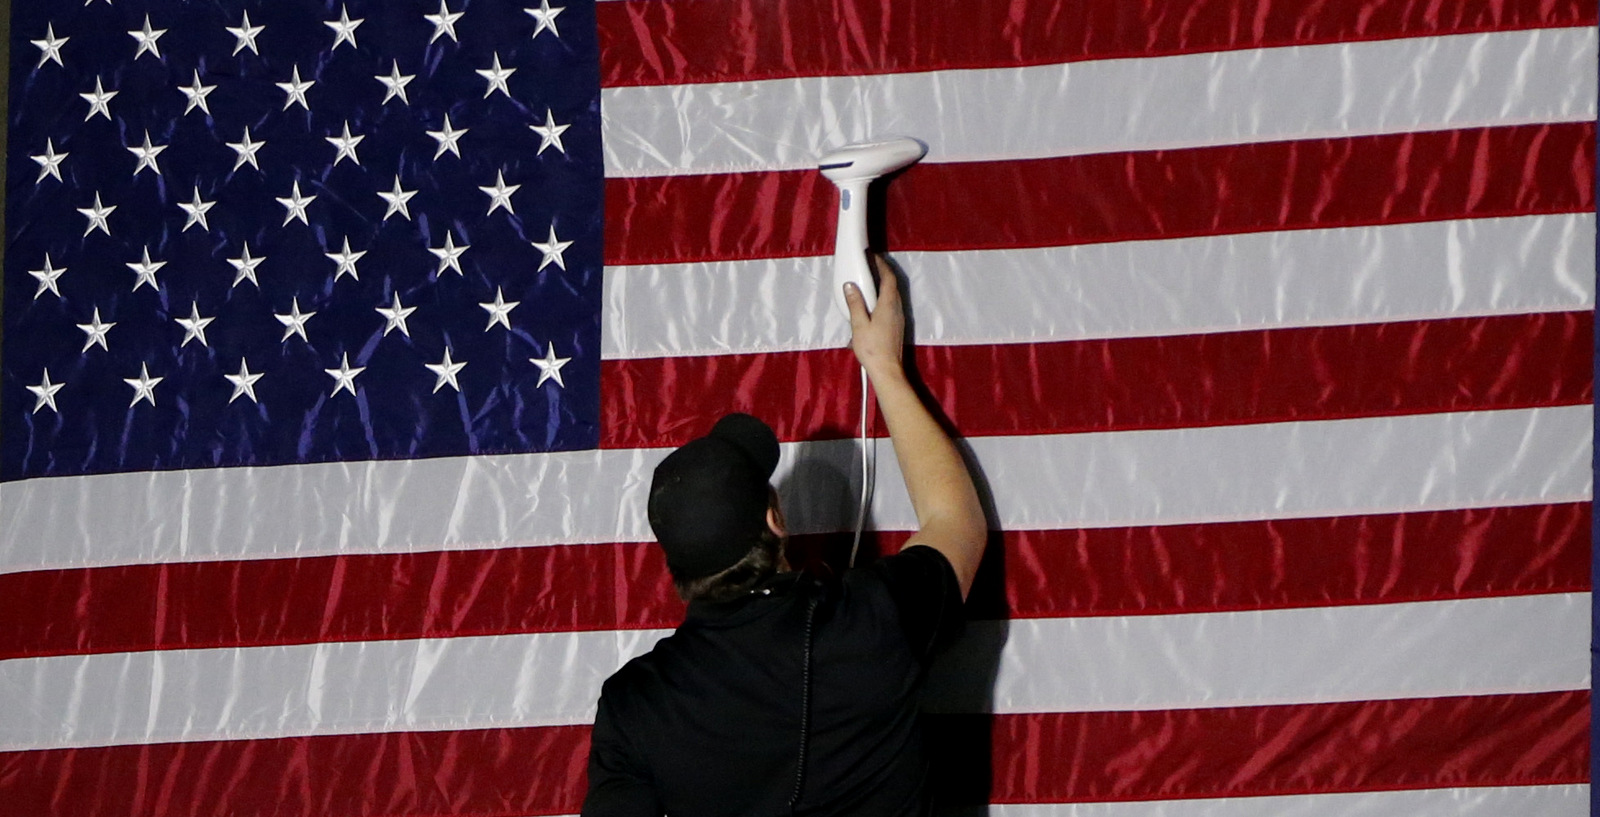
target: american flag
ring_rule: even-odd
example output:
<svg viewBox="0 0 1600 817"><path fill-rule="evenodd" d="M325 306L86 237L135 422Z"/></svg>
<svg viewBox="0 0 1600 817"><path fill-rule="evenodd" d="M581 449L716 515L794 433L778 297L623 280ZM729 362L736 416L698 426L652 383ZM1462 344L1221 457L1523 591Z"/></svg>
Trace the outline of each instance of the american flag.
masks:
<svg viewBox="0 0 1600 817"><path fill-rule="evenodd" d="M920 381L971 451L996 527L966 636L934 667L926 704L947 803L1021 817L1588 814L1589 669L1596 6L1576 0L1436 3L1149 0L1015 0L1011 2L695 0L185 3L92 0L13 9L0 475L0 810L20 814L526 815L576 813L598 683L676 624L679 614L642 512L653 463L731 409L767 417L785 443L778 488L805 544L827 552L851 523L858 382L827 282L834 191L811 167L826 147L890 132L922 137L931 154L886 187L883 240L907 275ZM886 455L871 518L878 550L894 549L915 520Z"/></svg>

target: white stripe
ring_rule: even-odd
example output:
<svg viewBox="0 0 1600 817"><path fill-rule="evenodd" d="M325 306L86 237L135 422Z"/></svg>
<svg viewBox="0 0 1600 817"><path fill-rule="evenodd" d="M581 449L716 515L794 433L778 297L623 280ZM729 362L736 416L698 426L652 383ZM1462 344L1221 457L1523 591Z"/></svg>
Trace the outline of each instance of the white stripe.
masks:
<svg viewBox="0 0 1600 817"><path fill-rule="evenodd" d="M1583 689L1589 685L1588 639L1590 593L1578 593L1433 602L1177 615L1033 619L969 622L967 635L933 666L925 695L933 711L1019 713L1050 711L1116 711L1267 705ZM993 678L993 685L973 681Z"/></svg>
<svg viewBox="0 0 1600 817"><path fill-rule="evenodd" d="M917 340L925 344L1049 341L1178 334L1584 309L1594 307L1595 215L1586 213L1248 234L999 251L894 253L908 280ZM831 298L831 257L609 267L605 270L602 353L607 358L732 354L842 347L849 340L848 325Z"/></svg>
<svg viewBox="0 0 1600 817"><path fill-rule="evenodd" d="M567 633L395 641L343 642L288 646L139 652L0 661L0 693L8 703L0 712L0 750L340 734L559 725L591 722L602 680L628 659L649 649L665 630Z"/></svg>
<svg viewBox="0 0 1600 817"><path fill-rule="evenodd" d="M979 626L957 649L964 658L936 668L930 682L930 706L942 711L984 711L990 708L981 696L999 663L994 710L1003 712L1159 709L1444 696L1488 692L1535 692L1587 688L1588 593L1357 607L1170 616L1013 621L1003 648L996 639L997 628ZM0 661L0 750L331 734L448 730L590 723L601 682L625 660L649 648L665 630L547 634L69 656Z"/></svg>
<svg viewBox="0 0 1600 817"><path fill-rule="evenodd" d="M0 483L0 573L49 567L470 549L610 541L621 531L633 534L622 539L645 540L641 485L666 450L633 450L441 458L118 474Z"/></svg>
<svg viewBox="0 0 1600 817"><path fill-rule="evenodd" d="M829 147L890 132L916 136L929 144L931 162L979 161L1445 129L1538 122L1594 120L1596 33L1592 26L1232 51L1156 58L1107 60L1029 67L603 89L602 130L607 176L621 177L814 167L816 158Z"/></svg>
<svg viewBox="0 0 1600 817"><path fill-rule="evenodd" d="M1589 500L1591 493L1592 407L1582 405L1544 409L1404 416L1330 421L1057 436L976 438L968 441L1003 529L1091 528L1393 512ZM872 518L880 529L915 529L915 519L893 456L880 457ZM821 506L820 499L797 503L800 510Z"/></svg>
<svg viewBox="0 0 1600 817"><path fill-rule="evenodd" d="M1434 789L1256 797L1056 804L995 804L986 806L988 817L1398 817L1507 817L1514 814L1542 817L1589 817L1589 785L1541 785L1529 786Z"/></svg>
<svg viewBox="0 0 1600 817"><path fill-rule="evenodd" d="M590 542L653 541L643 512L650 474L665 448L542 455L497 456L147 473L33 480L0 484L0 570L8 572L51 567L469 549ZM1587 500L1590 495L1590 406L1130 432L967 439L993 498L1000 526L1010 529L1100 527L1408 511ZM776 480L794 533L850 529L853 524L857 449L854 440L786 444ZM915 521L894 460L883 445L872 517L876 530L914 530Z"/></svg>
<svg viewBox="0 0 1600 817"><path fill-rule="evenodd" d="M942 817L1397 817L1505 817L1509 815L1536 815L1540 817L1589 817L1590 786L1584 784L1406 790L1228 798L1071 803L989 804L977 807L944 805L934 811Z"/></svg>

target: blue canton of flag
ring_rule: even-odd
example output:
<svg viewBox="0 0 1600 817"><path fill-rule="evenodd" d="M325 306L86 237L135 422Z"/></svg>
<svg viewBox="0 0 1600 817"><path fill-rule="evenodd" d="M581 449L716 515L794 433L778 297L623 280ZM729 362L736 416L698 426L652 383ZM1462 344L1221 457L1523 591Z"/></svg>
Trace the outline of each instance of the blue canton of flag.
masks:
<svg viewBox="0 0 1600 817"><path fill-rule="evenodd" d="M270 0L205 4L92 0L88 3L18 3L13 18L0 479L134 470L577 449L597 446L603 170L600 146L598 55L592 2L472 0Z"/></svg>

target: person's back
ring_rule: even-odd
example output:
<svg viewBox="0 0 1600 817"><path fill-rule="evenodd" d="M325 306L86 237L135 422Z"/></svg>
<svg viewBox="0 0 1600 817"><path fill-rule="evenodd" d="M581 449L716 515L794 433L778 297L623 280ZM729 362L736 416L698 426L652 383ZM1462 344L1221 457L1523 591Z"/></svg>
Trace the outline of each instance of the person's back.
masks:
<svg viewBox="0 0 1600 817"><path fill-rule="evenodd" d="M776 496L768 483L781 454L772 429L749 415L728 415L707 435L678 448L657 466L651 486L648 516L689 614L680 630L614 674L602 688L592 740L583 817L763 815L916 815L928 812L927 762L917 724L916 694L934 647L960 626L964 599L983 553L986 530L973 483L956 449L910 387L901 363L904 320L893 272L879 262L883 288L876 312L869 315L859 293L848 287L854 349L875 387L919 526L902 551L827 585L787 570L781 555L786 533Z"/></svg>
<svg viewBox="0 0 1600 817"><path fill-rule="evenodd" d="M945 558L930 548L915 547L868 567L849 571L842 582L823 583L794 573L780 575L743 600L691 604L685 624L648 654L629 663L605 685L605 709L596 720L594 759L602 765L637 756L651 770L658 807L666 813L708 817L775 814L915 816L926 812L926 767L914 698L932 648L960 627L962 597ZM613 751L618 740L628 744L626 751ZM807 630L812 646L807 667Z"/></svg>

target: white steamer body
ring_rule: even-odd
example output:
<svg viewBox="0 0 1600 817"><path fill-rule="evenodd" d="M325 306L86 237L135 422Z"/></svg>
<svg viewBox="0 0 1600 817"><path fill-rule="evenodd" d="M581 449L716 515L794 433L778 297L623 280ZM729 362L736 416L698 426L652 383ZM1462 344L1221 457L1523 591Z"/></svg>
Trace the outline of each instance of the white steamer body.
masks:
<svg viewBox="0 0 1600 817"><path fill-rule="evenodd" d="M869 185L876 179L914 163L925 155L927 147L917 140L907 137L891 137L850 144L828 153L819 160L819 171L839 188L840 198L834 257L833 291L836 304L848 316L848 307L843 296L843 284L853 282L860 288L869 311L875 308L877 292L867 260L867 201Z"/></svg>

